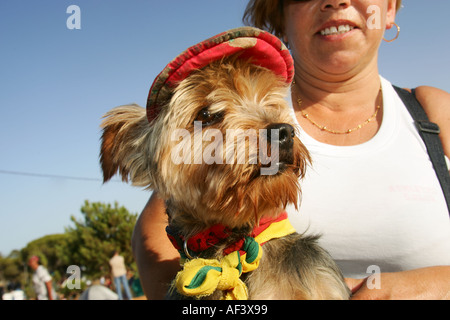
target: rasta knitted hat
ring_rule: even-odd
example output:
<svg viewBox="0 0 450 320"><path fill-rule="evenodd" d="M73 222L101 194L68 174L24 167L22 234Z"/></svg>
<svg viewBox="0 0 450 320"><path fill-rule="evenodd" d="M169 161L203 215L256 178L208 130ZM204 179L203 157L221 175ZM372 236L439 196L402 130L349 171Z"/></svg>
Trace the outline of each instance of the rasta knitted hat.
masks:
<svg viewBox="0 0 450 320"><path fill-rule="evenodd" d="M264 67L272 71L283 79L288 83L292 81L294 74L294 65L290 53L282 41L273 35L265 31L251 27L242 27L226 31L190 47L170 62L155 79L150 89L147 102L147 117L149 122L152 122L160 112L163 105L170 99L173 89L183 80L189 76L192 71L202 68L213 62L235 54L239 53L239 58L248 59L256 65Z"/></svg>

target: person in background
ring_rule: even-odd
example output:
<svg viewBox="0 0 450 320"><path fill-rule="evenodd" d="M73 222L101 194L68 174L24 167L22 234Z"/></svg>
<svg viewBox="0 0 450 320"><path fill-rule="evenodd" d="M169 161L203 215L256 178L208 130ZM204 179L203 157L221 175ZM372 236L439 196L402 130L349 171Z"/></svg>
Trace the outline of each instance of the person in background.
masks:
<svg viewBox="0 0 450 320"><path fill-rule="evenodd" d="M39 257L35 255L29 258L28 263L29 267L34 271L32 277L32 281L33 285L36 295L37 300L56 300L56 293L53 288L52 282L52 278L47 269L39 263Z"/></svg>
<svg viewBox="0 0 450 320"><path fill-rule="evenodd" d="M127 275L127 271L124 260L124 257L120 255L118 251L114 251L113 257L110 259L109 263L111 267L112 273L116 290L119 300L123 300L122 291L122 286L125 291L126 297L130 300L132 299L132 295L129 287L128 282L126 275Z"/></svg>

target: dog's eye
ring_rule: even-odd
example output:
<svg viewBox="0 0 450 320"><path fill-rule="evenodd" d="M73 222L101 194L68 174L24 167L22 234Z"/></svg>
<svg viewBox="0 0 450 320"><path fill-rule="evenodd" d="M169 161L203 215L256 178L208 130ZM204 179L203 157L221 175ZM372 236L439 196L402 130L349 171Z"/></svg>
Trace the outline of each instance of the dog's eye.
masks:
<svg viewBox="0 0 450 320"><path fill-rule="evenodd" d="M195 121L199 121L202 122L202 126L209 126L218 122L221 120L223 114L221 113L212 113L207 109L209 108L203 108L197 115Z"/></svg>

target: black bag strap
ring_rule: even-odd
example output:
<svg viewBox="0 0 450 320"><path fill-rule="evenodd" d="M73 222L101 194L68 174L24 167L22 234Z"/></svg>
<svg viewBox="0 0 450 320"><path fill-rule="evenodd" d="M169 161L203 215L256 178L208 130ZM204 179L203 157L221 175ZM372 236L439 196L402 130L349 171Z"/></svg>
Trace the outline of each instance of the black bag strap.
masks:
<svg viewBox="0 0 450 320"><path fill-rule="evenodd" d="M404 89L394 86L393 86L399 96L402 100L414 120L419 133L425 144L430 158L444 194L448 209L450 214L450 175L446 164L445 157L441 141L439 137L440 129L436 123L430 122L423 108L417 99L416 100L414 89L410 92Z"/></svg>

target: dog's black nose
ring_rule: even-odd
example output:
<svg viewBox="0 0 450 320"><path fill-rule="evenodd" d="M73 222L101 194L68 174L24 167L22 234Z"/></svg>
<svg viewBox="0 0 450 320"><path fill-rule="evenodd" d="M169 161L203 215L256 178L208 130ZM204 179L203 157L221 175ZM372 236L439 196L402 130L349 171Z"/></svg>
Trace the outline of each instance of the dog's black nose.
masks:
<svg viewBox="0 0 450 320"><path fill-rule="evenodd" d="M284 149L288 149L292 148L293 144L293 139L295 135L295 131L293 127L289 124L285 123L275 123L277 124L272 124L266 127L268 140L272 143L279 143L280 148ZM272 134L277 133L274 135Z"/></svg>

